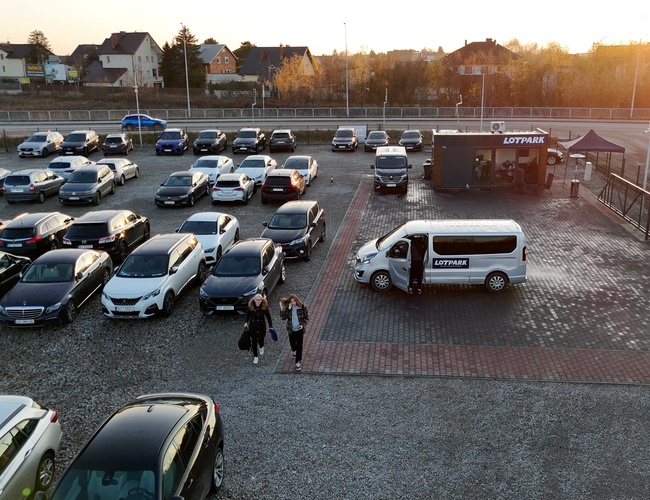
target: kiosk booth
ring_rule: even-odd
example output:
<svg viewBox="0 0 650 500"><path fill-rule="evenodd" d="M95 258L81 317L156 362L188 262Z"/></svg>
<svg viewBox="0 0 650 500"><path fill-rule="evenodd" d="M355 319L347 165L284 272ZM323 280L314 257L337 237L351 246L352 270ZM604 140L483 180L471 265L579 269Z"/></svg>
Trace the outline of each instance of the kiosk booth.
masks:
<svg viewBox="0 0 650 500"><path fill-rule="evenodd" d="M543 185L545 180L549 139L548 133L541 130L530 132L512 132L500 130L489 132L460 132L453 130L433 130L433 143L431 179L433 188L488 188L530 184Z"/></svg>

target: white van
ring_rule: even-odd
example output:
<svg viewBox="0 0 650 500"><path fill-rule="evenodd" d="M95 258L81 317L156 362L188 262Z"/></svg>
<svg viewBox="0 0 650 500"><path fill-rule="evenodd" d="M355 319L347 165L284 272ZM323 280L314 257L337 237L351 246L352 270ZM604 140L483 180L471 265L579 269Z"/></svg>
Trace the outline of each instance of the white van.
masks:
<svg viewBox="0 0 650 500"><path fill-rule="evenodd" d="M524 234L519 224L512 220L420 220L406 222L380 238L368 242L357 251L354 272L354 279L361 283L370 284L376 291L388 291L393 285L405 291L409 291L409 281L411 246L413 239L426 239L423 284L484 284L491 293L503 292L509 283L522 283L526 281L526 246Z"/></svg>

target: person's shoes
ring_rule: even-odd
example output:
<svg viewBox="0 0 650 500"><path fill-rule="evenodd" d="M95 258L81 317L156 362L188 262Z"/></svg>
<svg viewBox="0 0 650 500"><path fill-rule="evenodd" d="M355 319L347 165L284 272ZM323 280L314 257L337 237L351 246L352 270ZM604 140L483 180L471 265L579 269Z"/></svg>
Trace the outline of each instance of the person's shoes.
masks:
<svg viewBox="0 0 650 500"><path fill-rule="evenodd" d="M301 362L297 362L295 365L296 372L297 371L301 371Z"/></svg>
<svg viewBox="0 0 650 500"><path fill-rule="evenodd" d="M294 357L295 359L296 355L296 351L292 351L292 357Z"/></svg>
<svg viewBox="0 0 650 500"><path fill-rule="evenodd" d="M253 360L253 364L258 364L259 361L258 357L254 357Z"/></svg>
<svg viewBox="0 0 650 500"><path fill-rule="evenodd" d="M260 356L264 354L264 347L260 347L259 352L259 354Z"/></svg>
<svg viewBox="0 0 650 500"><path fill-rule="evenodd" d="M421 295L422 293L422 289L418 289L418 292L417 293Z"/></svg>

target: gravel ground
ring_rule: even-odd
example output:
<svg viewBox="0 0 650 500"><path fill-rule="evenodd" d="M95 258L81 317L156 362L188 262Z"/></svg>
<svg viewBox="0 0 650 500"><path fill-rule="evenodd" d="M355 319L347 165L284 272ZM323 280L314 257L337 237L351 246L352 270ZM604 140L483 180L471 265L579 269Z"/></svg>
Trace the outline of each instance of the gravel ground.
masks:
<svg viewBox="0 0 650 500"><path fill-rule="evenodd" d="M64 433L59 462L59 473L106 416L136 395L154 391L190 391L208 394L220 403L226 434L226 478L218 498L644 498L650 497L650 470L648 454L650 395L647 387L565 384L431 378L344 376L275 373L287 337L269 344L259 366L252 366L251 356L236 349L243 317L204 317L199 313L196 288L179 300L172 318L122 322L103 318L97 296L83 307L72 326L25 330L0 327L0 392L28 395L60 412ZM315 249L312 262L288 262L287 281L271 294L273 308L281 295L293 292L308 298L361 177L370 174L371 155L331 153L325 145L298 149L297 154L314 154L321 166L321 174L306 195L318 199L327 213L328 241ZM141 166L141 179L127 181L114 197L104 198L101 208L128 208L151 218L153 233L173 231L190 213L214 209L205 198L192 209L159 209L153 205L153 192L168 173L188 168L194 157L157 157L150 151L136 151L131 158ZM276 205L260 205L258 193L249 206L223 206L215 208L236 215L242 226L242 237L258 236ZM63 207L52 197L43 205L1 203L0 218L9 218L25 211L61 211L78 217L92 207ZM0 166L11 170L48 164L48 159L19 160L13 154L0 156ZM411 155L416 177L427 153ZM289 154L276 154L279 163ZM276 310L276 326L281 324Z"/></svg>

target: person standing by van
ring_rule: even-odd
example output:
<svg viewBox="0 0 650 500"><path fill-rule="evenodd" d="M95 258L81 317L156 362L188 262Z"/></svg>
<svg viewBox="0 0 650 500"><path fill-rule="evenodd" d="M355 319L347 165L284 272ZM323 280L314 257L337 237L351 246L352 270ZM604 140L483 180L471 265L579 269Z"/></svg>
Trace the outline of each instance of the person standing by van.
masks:
<svg viewBox="0 0 650 500"><path fill-rule="evenodd" d="M245 326L247 326L250 338L250 342L253 352L253 364L258 364L259 360L258 355L258 345L259 347L259 355L264 355L264 341L266 333L266 323L268 323L268 328L272 328L272 319L269 310L267 300L261 294L257 294L249 301Z"/></svg>
<svg viewBox="0 0 650 500"><path fill-rule="evenodd" d="M424 259L426 251L426 246L427 240L426 236L421 235L417 235L410 238L411 240L411 254L410 256L411 266L409 274L409 282L408 293L412 295L414 285L417 281L418 286L417 291L418 294L422 294L422 287L424 268Z"/></svg>
<svg viewBox="0 0 650 500"><path fill-rule="evenodd" d="M296 360L295 367L296 371L300 371L302 360L303 342L305 331L305 325L309 319L308 310L302 301L294 294L280 300L280 317L285 320L290 342L292 353Z"/></svg>

